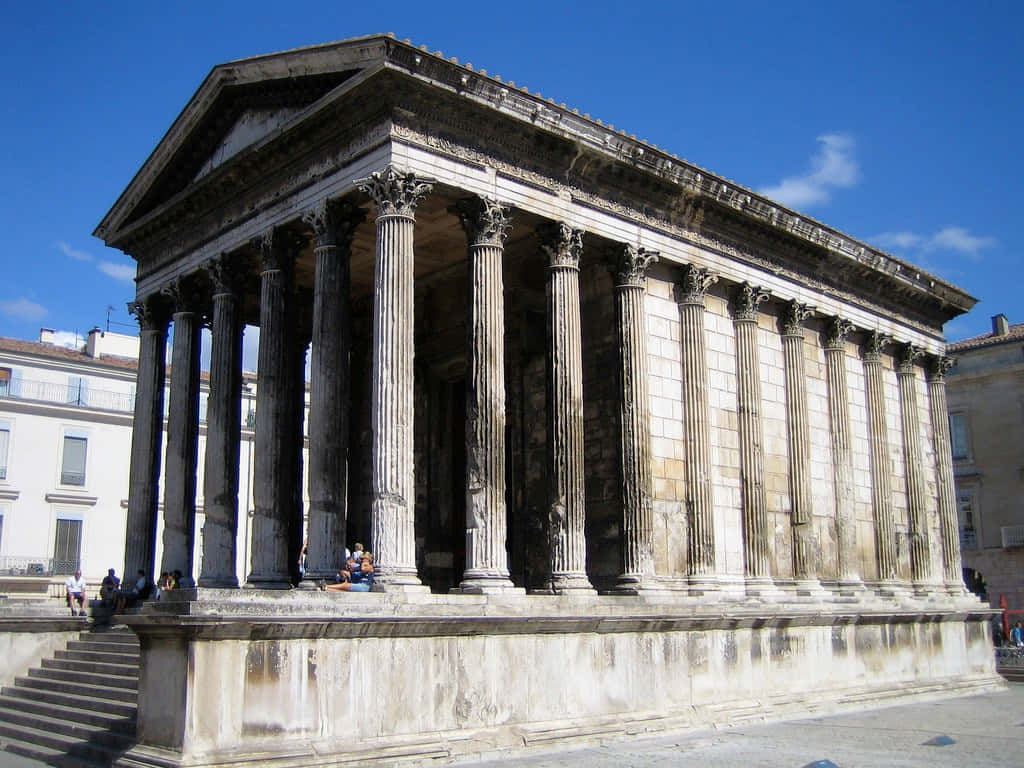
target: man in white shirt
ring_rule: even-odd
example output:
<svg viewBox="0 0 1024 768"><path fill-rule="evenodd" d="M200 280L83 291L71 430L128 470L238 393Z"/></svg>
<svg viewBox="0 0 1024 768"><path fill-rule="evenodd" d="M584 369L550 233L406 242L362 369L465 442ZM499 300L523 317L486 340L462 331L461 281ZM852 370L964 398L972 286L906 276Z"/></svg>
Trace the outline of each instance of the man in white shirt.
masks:
<svg viewBox="0 0 1024 768"><path fill-rule="evenodd" d="M87 616L84 607L86 583L79 568L73 576L69 576L66 581L66 602L71 611L71 616ZM77 603L77 614L76 611L76 601Z"/></svg>

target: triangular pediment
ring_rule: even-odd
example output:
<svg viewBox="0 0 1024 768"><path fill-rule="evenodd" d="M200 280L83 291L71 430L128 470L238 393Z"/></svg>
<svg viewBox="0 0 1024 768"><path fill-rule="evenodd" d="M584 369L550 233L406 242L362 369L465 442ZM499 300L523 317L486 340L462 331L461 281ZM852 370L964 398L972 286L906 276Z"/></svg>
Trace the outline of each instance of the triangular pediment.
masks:
<svg viewBox="0 0 1024 768"><path fill-rule="evenodd" d="M264 109L245 109L241 115L194 177L193 181L201 178L247 147L256 143L284 124L302 110L299 106Z"/></svg>
<svg viewBox="0 0 1024 768"><path fill-rule="evenodd" d="M301 115L352 77L365 70L379 65L388 55L389 36L377 35L250 58L219 65L213 69L94 233L104 239L154 211L192 183L208 175L246 149L257 144Z"/></svg>

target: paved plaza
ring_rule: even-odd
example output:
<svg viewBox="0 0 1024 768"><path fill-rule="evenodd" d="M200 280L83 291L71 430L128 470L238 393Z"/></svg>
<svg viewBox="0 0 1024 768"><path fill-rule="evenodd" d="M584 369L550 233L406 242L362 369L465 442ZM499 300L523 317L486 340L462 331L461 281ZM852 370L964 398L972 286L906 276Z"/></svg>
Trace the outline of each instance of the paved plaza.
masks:
<svg viewBox="0 0 1024 768"><path fill-rule="evenodd" d="M1004 692L919 703L836 716L737 727L614 743L581 749L476 762L458 762L460 768L655 768L846 768L975 768L1024 766L1024 683L1010 683Z"/></svg>

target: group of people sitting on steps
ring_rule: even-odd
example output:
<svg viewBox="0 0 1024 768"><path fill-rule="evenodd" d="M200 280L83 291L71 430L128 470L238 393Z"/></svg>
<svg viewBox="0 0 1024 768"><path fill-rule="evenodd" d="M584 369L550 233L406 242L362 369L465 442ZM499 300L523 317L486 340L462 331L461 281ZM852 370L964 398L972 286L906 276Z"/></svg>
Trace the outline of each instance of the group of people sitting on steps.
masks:
<svg viewBox="0 0 1024 768"><path fill-rule="evenodd" d="M344 567L337 572L335 583L324 584L322 588L326 591L344 591L369 592L374 584L374 575L373 556L372 552L364 551L362 543L356 543L351 553L346 552L346 561Z"/></svg>

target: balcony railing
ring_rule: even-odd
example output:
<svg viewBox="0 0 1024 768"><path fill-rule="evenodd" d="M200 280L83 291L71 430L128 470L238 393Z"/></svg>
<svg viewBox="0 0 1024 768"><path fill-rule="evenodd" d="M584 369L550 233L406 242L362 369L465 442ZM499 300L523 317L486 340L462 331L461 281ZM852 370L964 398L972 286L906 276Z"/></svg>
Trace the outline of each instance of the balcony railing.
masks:
<svg viewBox="0 0 1024 768"><path fill-rule="evenodd" d="M0 556L0 575L9 576L49 576L57 574L72 574L78 566L78 562L55 562L53 558L33 556Z"/></svg>
<svg viewBox="0 0 1024 768"><path fill-rule="evenodd" d="M1024 525L1017 525L1015 526L1005 526L1001 527L1002 547L1005 548L1024 547Z"/></svg>
<svg viewBox="0 0 1024 768"><path fill-rule="evenodd" d="M131 394L35 380L18 380L5 382L6 386L0 388L0 399L6 398L64 404L101 410L131 413L134 407L134 398Z"/></svg>

